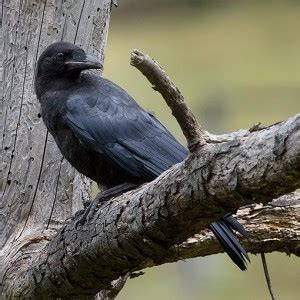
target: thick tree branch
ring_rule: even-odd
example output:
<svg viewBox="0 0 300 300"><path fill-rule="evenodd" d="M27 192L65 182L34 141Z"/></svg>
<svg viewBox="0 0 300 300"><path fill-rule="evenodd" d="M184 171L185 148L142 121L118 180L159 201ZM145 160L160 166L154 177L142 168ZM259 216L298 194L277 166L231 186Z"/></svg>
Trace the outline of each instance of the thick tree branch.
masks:
<svg viewBox="0 0 300 300"><path fill-rule="evenodd" d="M82 294L92 294L109 287L111 281L130 271L165 262L173 255L172 245L180 243L201 230L228 211L234 211L242 205L261 202L265 204L278 196L292 191L299 187L300 175L300 115L260 131L251 132L241 138L222 143L210 144L197 151L184 162L175 166L150 183L105 203L91 215L88 223L76 230L74 220L65 225L47 245L42 253L36 256L29 264L14 265L6 274L5 284L13 285L6 289L24 292L24 287L35 286L26 295L44 293L63 296L71 293ZM11 271L16 274L15 266L19 269L20 275L16 281L9 276ZM82 283L82 277L87 279Z"/></svg>
<svg viewBox="0 0 300 300"><path fill-rule="evenodd" d="M245 206L238 210L236 216L241 224L245 227L251 238L251 243L243 239L243 244L247 251L254 254L263 252L266 253L276 251L283 252L300 256L300 193L291 193L275 200L264 206L261 204L256 204ZM185 259L194 257L205 256L222 252L224 251L210 230L204 230L185 241L181 245L173 246L176 254L169 261L176 261L181 258Z"/></svg>
<svg viewBox="0 0 300 300"><path fill-rule="evenodd" d="M110 289L112 281L132 271L187 257L192 243L182 244L185 240L199 232L228 211L236 211L240 206L258 203L266 204L279 196L292 192L300 186L300 114L288 120L260 130L246 130L218 137L208 136L209 143L202 143L205 134L196 123L190 125L184 123L193 117L183 105L173 106L173 114L178 116L193 151L186 161L174 166L155 180L137 189L104 203L92 210L87 223L76 229L76 219L68 220L55 236L52 232L47 231L26 236L20 241L4 249L4 253L8 253L10 265L5 265L2 288L9 296L14 295L24 297L46 295L60 297L75 295L94 295L100 290ZM282 244L278 246L273 229L269 232L263 231L264 226L258 226L260 232L253 228L254 243L246 246L251 251L270 251L283 249ZM289 195L286 202L293 203L291 208L280 208L299 229L299 200L297 195ZM240 217L248 215L249 223L256 216L263 225L266 210L278 217L278 209L256 207L246 208ZM289 252L299 255L299 232L295 229L288 248ZM164 98L170 102L177 89L167 90L171 83L164 81L161 88L166 90ZM197 249L205 248L205 241L215 241L209 238L198 243ZM221 251L211 245L211 249L205 255ZM153 78L153 82L159 82L162 78ZM181 95L178 103L184 100ZM157 71L153 76L160 75Z"/></svg>

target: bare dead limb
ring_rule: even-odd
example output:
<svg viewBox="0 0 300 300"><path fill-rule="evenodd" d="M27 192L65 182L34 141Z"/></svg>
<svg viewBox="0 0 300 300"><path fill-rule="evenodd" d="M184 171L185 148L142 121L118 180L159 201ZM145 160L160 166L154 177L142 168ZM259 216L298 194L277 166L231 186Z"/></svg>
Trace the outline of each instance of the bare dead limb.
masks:
<svg viewBox="0 0 300 300"><path fill-rule="evenodd" d="M250 205L240 208L237 212L236 216L241 224L245 227L251 238L251 244L243 239L243 245L248 252L255 254L263 252L266 253L277 251L300 256L300 193L291 193L274 200L267 205L257 204ZM176 255L169 261L176 261L181 258L183 259L209 255L219 253L223 251L218 242L213 235L210 230L205 229L174 248Z"/></svg>
<svg viewBox="0 0 300 300"><path fill-rule="evenodd" d="M262 251L261 256L262 262L265 276L267 284L268 289L271 297L271 300L275 300L275 298L272 288L270 277L267 264L265 256L265 253L263 252Z"/></svg>
<svg viewBox="0 0 300 300"><path fill-rule="evenodd" d="M135 66L140 71L143 73L153 86L153 89L157 90L163 97L168 105L171 109L174 116L178 122L187 140L188 149L192 152L197 146L201 146L205 144L205 133L198 123L192 112L186 104L183 97L178 89L158 63L147 55L135 49L131 54L131 65Z"/></svg>

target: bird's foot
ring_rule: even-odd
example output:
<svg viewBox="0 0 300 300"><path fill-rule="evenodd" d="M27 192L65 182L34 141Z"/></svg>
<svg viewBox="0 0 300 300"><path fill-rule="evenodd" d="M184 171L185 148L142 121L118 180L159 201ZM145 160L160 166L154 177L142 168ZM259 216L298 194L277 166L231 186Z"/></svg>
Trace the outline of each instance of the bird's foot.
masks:
<svg viewBox="0 0 300 300"><path fill-rule="evenodd" d="M137 187L138 185L139 184L129 183L124 183L99 193L95 199L95 200L90 202L90 203L86 209L80 217L80 219L75 222L75 228L79 228L77 227L81 225L81 226L85 223L89 216L91 212L97 210L101 207L102 203L106 202L112 198L120 195Z"/></svg>
<svg viewBox="0 0 300 300"><path fill-rule="evenodd" d="M78 228L78 226L82 226L86 221L87 220L89 215L92 210L93 206L95 211L96 207L98 209L101 203L108 201L112 196L108 198L109 197L102 197L101 194L95 200L90 202L90 204L85 208L87 209L83 210L83 214L81 214L80 219L75 222L75 228Z"/></svg>

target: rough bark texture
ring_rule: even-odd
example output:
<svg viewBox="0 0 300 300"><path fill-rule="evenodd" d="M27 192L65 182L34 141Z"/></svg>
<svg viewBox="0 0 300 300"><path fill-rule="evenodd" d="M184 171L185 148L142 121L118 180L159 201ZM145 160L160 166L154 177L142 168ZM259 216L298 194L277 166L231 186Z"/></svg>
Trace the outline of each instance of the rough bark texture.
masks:
<svg viewBox="0 0 300 300"><path fill-rule="evenodd" d="M2 190L0 222L1 229L0 276L1 281L0 292L7 297L33 298L68 297L75 296L81 299L94 295L101 290L111 290L113 284L122 286L123 282L113 281L122 276L126 279L128 273L148 267L184 258L215 253L222 251L207 231L194 236L227 211L236 211L240 206L256 203L265 204L300 187L300 115L266 128L254 128L220 136L213 136L201 130L178 90L158 67L149 60L139 60L140 70L145 70L143 62L147 62L147 72L143 72L162 94L172 109L186 136L192 153L185 161L171 168L154 181L114 199L98 205L96 200L85 225L75 226L78 215L70 218L70 213L76 211L83 199L88 199L89 183L73 171L62 158L41 123L32 89L33 69L37 56L46 45L57 39L62 39L97 48L101 40L106 37L110 3L103 1L41 1L6 1L4 8L5 24L4 65L4 117L1 175L4 180ZM251 252L285 251L299 256L299 194L290 194L266 207L248 206L238 212L239 218L246 223L254 242L245 245ZM115 293L103 292L103 297L110 297ZM103 57L102 49L98 54Z"/></svg>
<svg viewBox="0 0 300 300"><path fill-rule="evenodd" d="M228 211L236 210L242 205L253 203L266 203L278 196L292 191L299 187L300 171L300 115L286 121L259 131L249 132L241 137L223 143L209 144L193 153L186 161L173 167L154 181L126 194L105 203L99 208L95 207L89 217L89 221L84 226L75 228L75 220L70 220L45 247L42 253L32 256L27 255L28 264L24 265L24 257L7 270L3 288L19 295L38 295L42 293L54 296L68 296L72 294L94 294L102 289L109 289L111 281L130 271L166 262L174 255L172 247L205 228L213 221ZM299 239L295 244L295 250L289 249L290 252L299 253ZM21 253L18 246L10 253L14 257L14 252ZM33 241L26 241L32 246Z"/></svg>
<svg viewBox="0 0 300 300"><path fill-rule="evenodd" d="M261 204L256 204L245 206L238 210L236 216L241 224L245 227L251 238L250 242L243 240L243 245L246 250L254 254L263 252L266 253L275 251L284 252L289 255L293 254L300 257L300 193L291 193L274 200L265 206ZM223 251L218 242L210 230L204 230L179 245L174 246L175 255L169 261L176 261L180 259L203 256L219 253Z"/></svg>
<svg viewBox="0 0 300 300"><path fill-rule="evenodd" d="M4 88L1 98L0 146L1 150L0 175L0 262L0 282L11 264L15 264L21 252L16 253L14 260L6 258L7 253L16 245L32 242L30 249L39 250L41 245L46 243L47 237L54 229L59 228L64 221L82 207L82 203L89 199L90 181L80 175L63 159L51 137L46 131L45 127L40 118L39 107L33 89L33 79L36 60L44 48L53 42L61 40L74 42L91 52L95 53L103 60L109 21L111 4L109 0L93 0L89 1L77 0L45 0L41 1L27 0L3 0L3 27L4 37L0 36L1 44L1 51L3 45ZM21 263L26 266L26 258Z"/></svg>

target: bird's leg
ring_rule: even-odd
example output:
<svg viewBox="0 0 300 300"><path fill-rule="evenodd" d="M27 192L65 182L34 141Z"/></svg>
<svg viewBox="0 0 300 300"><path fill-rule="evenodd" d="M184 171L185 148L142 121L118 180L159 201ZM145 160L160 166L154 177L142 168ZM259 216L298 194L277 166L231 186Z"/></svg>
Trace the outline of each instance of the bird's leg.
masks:
<svg viewBox="0 0 300 300"><path fill-rule="evenodd" d="M92 201L88 207L86 209L83 214L78 221L77 220L75 226L77 229L78 225L83 225L87 219L89 214L90 214L92 207L96 207L101 203L107 201L113 197L116 197L139 186L139 184L137 183L123 183L112 188L105 190L97 195L94 201Z"/></svg>

